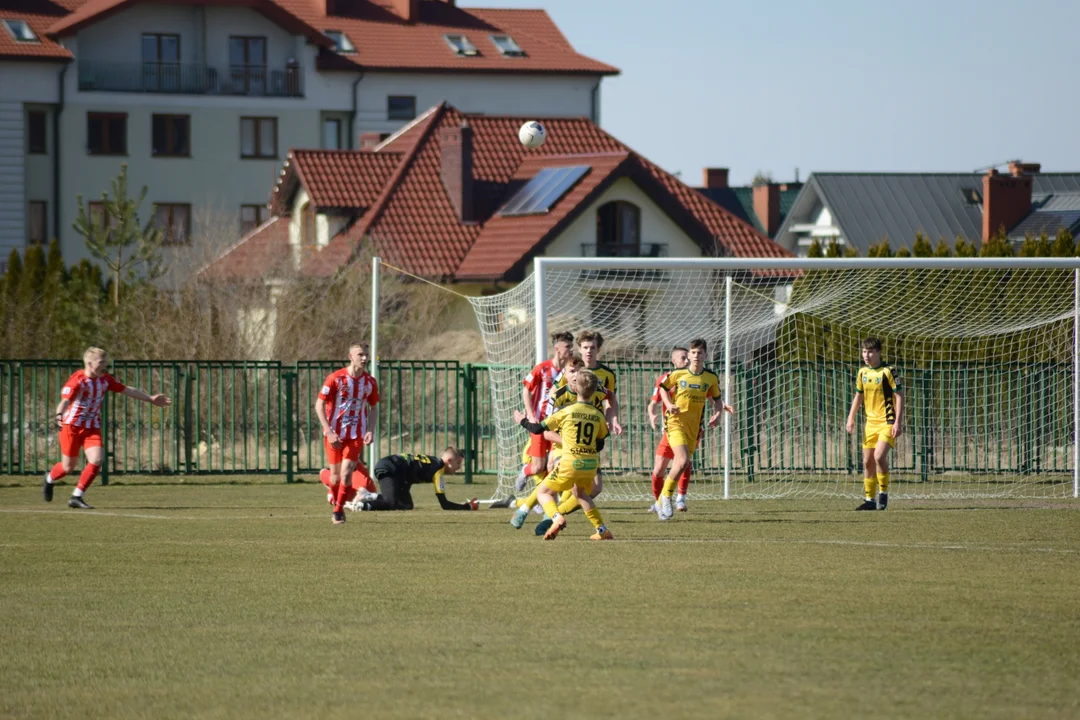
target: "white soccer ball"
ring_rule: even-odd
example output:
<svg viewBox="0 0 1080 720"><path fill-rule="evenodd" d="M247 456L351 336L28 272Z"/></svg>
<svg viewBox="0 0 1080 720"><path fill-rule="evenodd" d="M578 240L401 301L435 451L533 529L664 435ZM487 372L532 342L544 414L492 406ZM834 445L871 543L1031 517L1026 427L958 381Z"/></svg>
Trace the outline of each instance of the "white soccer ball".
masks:
<svg viewBox="0 0 1080 720"><path fill-rule="evenodd" d="M519 131L519 139L522 145L530 149L535 149L540 147L546 142L546 130L541 123L534 121L530 121L522 125Z"/></svg>

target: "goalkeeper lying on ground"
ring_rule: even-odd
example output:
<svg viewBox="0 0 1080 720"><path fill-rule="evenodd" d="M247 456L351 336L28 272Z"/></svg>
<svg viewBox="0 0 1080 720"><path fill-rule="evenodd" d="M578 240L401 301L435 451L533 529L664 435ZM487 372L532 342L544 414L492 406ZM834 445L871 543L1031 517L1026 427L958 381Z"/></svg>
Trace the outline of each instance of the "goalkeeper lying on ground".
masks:
<svg viewBox="0 0 1080 720"><path fill-rule="evenodd" d="M374 498L363 500L358 496L347 508L354 511L412 510L414 505L411 493L412 485L432 482L442 510L477 510L479 505L477 498L473 498L465 503L455 503L447 499L444 492L445 485L444 472L455 473L460 469L464 459L462 452L452 446L446 448L438 458L422 454L410 455L391 455L380 459L373 469L374 478L378 482L380 491Z"/></svg>

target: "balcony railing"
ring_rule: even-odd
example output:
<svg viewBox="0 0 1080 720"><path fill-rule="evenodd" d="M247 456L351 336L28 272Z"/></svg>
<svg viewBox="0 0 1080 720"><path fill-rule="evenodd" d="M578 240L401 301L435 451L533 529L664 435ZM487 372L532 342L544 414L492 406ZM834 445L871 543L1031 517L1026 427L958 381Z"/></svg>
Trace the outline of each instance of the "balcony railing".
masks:
<svg viewBox="0 0 1080 720"><path fill-rule="evenodd" d="M211 95L231 95L277 97L303 97L301 70L297 65L273 70L262 66L231 66L223 69L197 64L165 63L107 63L79 62L79 91L100 91Z"/></svg>
<svg viewBox="0 0 1080 720"><path fill-rule="evenodd" d="M583 257L640 258L659 258L668 256L668 245L664 243L642 243L637 246L629 245L581 244L581 253ZM582 280L608 280L630 282L644 280L663 279L667 276L662 270L591 270L581 271Z"/></svg>

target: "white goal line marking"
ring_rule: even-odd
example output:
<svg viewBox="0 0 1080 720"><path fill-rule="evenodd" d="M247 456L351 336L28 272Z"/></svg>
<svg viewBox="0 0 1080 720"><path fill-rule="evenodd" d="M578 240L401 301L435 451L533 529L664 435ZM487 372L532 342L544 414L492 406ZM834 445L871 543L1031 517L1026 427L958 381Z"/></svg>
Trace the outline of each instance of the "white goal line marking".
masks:
<svg viewBox="0 0 1080 720"><path fill-rule="evenodd" d="M713 544L775 544L788 545L795 544L851 546L884 548L971 551L985 552L990 551L1076 554L1079 550L1042 547L1026 547L1011 545L968 545L952 543L895 543L891 542L835 539L779 539L773 540L763 539L715 538L619 538L619 542L631 543L690 544L704 543Z"/></svg>

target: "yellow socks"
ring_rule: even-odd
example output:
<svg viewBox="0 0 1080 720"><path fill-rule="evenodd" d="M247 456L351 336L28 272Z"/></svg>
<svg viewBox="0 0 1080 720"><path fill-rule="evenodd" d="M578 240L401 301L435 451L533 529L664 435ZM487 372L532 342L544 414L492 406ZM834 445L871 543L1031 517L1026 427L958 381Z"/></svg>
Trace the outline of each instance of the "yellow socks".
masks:
<svg viewBox="0 0 1080 720"><path fill-rule="evenodd" d="M542 503L545 512L548 517L553 520L559 515L558 505L553 501L553 500L548 500Z"/></svg>
<svg viewBox="0 0 1080 720"><path fill-rule="evenodd" d="M519 508L524 508L530 510L536 505L538 498L538 483L536 489L535 487L527 498L519 500L517 504Z"/></svg>
<svg viewBox="0 0 1080 720"><path fill-rule="evenodd" d="M879 491L882 493L887 493L889 485L889 472L877 472L877 483L879 487Z"/></svg>
<svg viewBox="0 0 1080 720"><path fill-rule="evenodd" d="M864 484L865 500L874 500L876 496L878 482L878 478L864 477ZM882 475L878 475L879 479ZM887 482L887 474L886 476L886 484Z"/></svg>
<svg viewBox="0 0 1080 720"><path fill-rule="evenodd" d="M580 504L577 498L574 496L572 491L564 491L560 498L560 502L558 506L558 510L561 514L566 515L575 511L580 508Z"/></svg>
<svg viewBox="0 0 1080 720"><path fill-rule="evenodd" d="M672 497L677 487L677 479L675 479L669 475L665 480L661 496Z"/></svg>
<svg viewBox="0 0 1080 720"><path fill-rule="evenodd" d="M586 516L597 530L600 531L604 526L601 514L598 508L594 506L591 510L584 511Z"/></svg>

